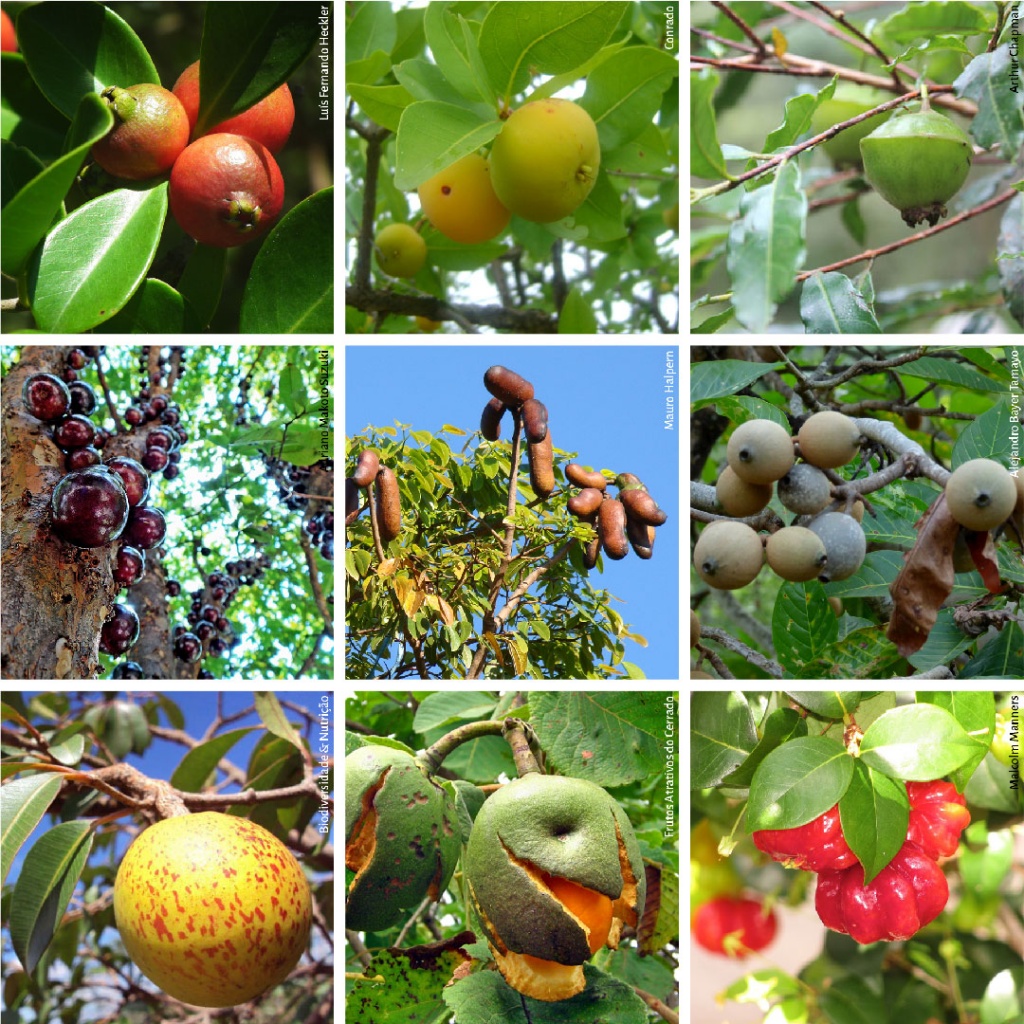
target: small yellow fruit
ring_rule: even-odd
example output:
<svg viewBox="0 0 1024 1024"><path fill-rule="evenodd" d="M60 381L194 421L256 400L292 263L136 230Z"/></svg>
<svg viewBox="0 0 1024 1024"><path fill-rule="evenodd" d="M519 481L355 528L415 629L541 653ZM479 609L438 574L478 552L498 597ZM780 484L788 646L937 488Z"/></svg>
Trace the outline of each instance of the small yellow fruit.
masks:
<svg viewBox="0 0 1024 1024"><path fill-rule="evenodd" d="M570 100L548 99L529 103L512 113L493 143L490 162L491 181L498 198L505 207L524 219L541 223L558 221L575 211L586 199L596 182L601 156L596 126L588 113Z"/></svg>
<svg viewBox="0 0 1024 1024"><path fill-rule="evenodd" d="M292 853L269 831L247 820L214 811L168 818L145 829L130 846L119 867L114 886L114 915L127 953L142 973L170 996L195 1006L226 1007L247 1002L286 978L308 945L311 920L311 899L307 879Z"/></svg>
<svg viewBox="0 0 1024 1024"><path fill-rule="evenodd" d="M418 193L424 213L436 229L452 240L468 244L482 243L499 235L507 226L511 217L510 211L502 205L494 191L487 162L481 154L473 153L462 158L419 186Z"/></svg>
<svg viewBox="0 0 1024 1024"><path fill-rule="evenodd" d="M428 333L432 333L436 331L442 326L441 322L432 320L428 318L420 316L416 316L415 321L418 328L422 331Z"/></svg>
<svg viewBox="0 0 1024 1024"><path fill-rule="evenodd" d="M425 241L415 229L406 224L392 224L381 230L377 235L374 243L379 267L386 273L395 277L412 278L421 270L426 261L427 247Z"/></svg>

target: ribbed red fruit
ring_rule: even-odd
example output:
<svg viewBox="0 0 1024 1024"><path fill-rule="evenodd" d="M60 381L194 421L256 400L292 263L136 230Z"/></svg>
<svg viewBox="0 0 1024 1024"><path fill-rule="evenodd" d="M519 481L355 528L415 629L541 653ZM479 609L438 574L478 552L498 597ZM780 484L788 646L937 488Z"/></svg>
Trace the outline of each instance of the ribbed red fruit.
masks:
<svg viewBox="0 0 1024 1024"><path fill-rule="evenodd" d="M855 941L865 944L883 940L891 941L908 939L937 916L945 906L948 898L948 885L944 874L935 862L912 843L906 842L886 867L865 887L863 869L859 863L842 871L826 871L819 875L815 900L816 912L826 927L850 935Z"/></svg>
<svg viewBox="0 0 1024 1024"><path fill-rule="evenodd" d="M802 826L789 829L755 831L752 836L755 846L776 860L790 867L813 871L838 870L850 867L858 862L842 833L838 804L828 811Z"/></svg>
<svg viewBox="0 0 1024 1024"><path fill-rule="evenodd" d="M171 212L184 231L200 243L221 248L230 248L252 241L266 233L279 217L284 201L284 183L278 166L269 150L258 142L237 135L220 133L202 137L187 147L176 162L171 173L169 197Z"/></svg>

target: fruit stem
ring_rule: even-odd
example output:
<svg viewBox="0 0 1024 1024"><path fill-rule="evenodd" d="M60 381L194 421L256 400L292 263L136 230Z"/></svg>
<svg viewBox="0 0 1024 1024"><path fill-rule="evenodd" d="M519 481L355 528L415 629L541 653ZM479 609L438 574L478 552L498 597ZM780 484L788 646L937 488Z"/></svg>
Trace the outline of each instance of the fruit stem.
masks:
<svg viewBox="0 0 1024 1024"><path fill-rule="evenodd" d="M532 734L527 725L522 720L509 718L504 723L503 736L510 746L519 777L522 778L533 773L540 773L540 767L531 747L529 738Z"/></svg>
<svg viewBox="0 0 1024 1024"><path fill-rule="evenodd" d="M926 82L922 81L921 86L921 113L927 113L931 111L931 107L927 84Z"/></svg>
<svg viewBox="0 0 1024 1024"><path fill-rule="evenodd" d="M462 744L486 736L501 736L503 731L504 721L491 721L473 722L459 727L444 735L415 759L431 774L435 774L446 757Z"/></svg>

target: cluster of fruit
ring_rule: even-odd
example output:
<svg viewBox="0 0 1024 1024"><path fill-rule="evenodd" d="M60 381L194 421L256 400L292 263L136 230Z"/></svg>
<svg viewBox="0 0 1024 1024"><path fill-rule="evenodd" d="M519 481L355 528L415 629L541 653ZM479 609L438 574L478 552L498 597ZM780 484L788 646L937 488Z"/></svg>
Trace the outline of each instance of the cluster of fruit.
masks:
<svg viewBox="0 0 1024 1024"><path fill-rule="evenodd" d="M346 527L354 522L369 503L361 505L359 491L368 489L373 485L372 500L382 543L387 545L398 536L401 530L402 518L401 499L397 479L393 470L381 464L379 454L372 449L364 449L359 453L353 474L345 478Z"/></svg>
<svg viewBox="0 0 1024 1024"><path fill-rule="evenodd" d="M690 831L690 922L691 932L698 944L710 952L736 959L743 959L769 945L776 935L778 923L774 910L755 896L744 894L744 884L730 860L719 855L717 838L709 820L705 818Z"/></svg>
<svg viewBox="0 0 1024 1024"><path fill-rule="evenodd" d="M476 245L493 239L505 231L513 214L537 223L551 223L569 216L586 200L596 181L601 155L597 129L588 112L569 100L547 99L528 103L508 116L491 149L489 159L476 152L463 157L420 185L417 190L424 215L436 229L453 241ZM375 246L378 265L389 276L414 278L426 262L427 244L414 226L399 223L387 225L376 235Z"/></svg>
<svg viewBox="0 0 1024 1024"><path fill-rule="evenodd" d="M656 528L668 520L637 476L627 473L619 474L614 482L620 493L614 498L606 494L607 480L601 472L588 470L574 462L565 467L566 478L579 489L567 501L568 512L596 528L595 536L584 545L583 562L588 569L593 569L602 548L611 559L619 560L627 556L630 545L640 558L649 559L652 555ZM484 385L494 397L488 401L481 414L480 432L487 441L498 441L502 419L507 409L521 419L526 442L531 485L539 498L546 499L554 491L555 483L552 442L546 406L535 398L533 384L504 366L494 365L485 372Z"/></svg>
<svg viewBox="0 0 1024 1024"><path fill-rule="evenodd" d="M315 543L319 544L320 553L325 560L333 561L334 555L334 535L333 531L334 521L333 512L325 510L314 515L307 520L304 525L305 531Z"/></svg>
<svg viewBox="0 0 1024 1024"><path fill-rule="evenodd" d="M188 626L176 625L171 632L174 657L188 666L208 657L221 658L240 642L225 613L241 586L254 584L264 573L270 561L262 551L256 558L227 562L223 571L210 572L206 577L203 586L191 591L191 605L186 617ZM167 583L168 598L177 598L182 592L181 583L170 579ZM201 668L198 678L203 679L215 678L209 670ZM210 548L202 548L203 555L210 554Z"/></svg>
<svg viewBox="0 0 1024 1024"><path fill-rule="evenodd" d="M838 805L802 826L787 829L754 831L752 838L757 848L786 866L819 874L814 903L819 917L826 927L849 935L859 943L908 939L940 914L948 899L948 883L936 860L954 855L960 836L971 820L964 797L949 783L941 781L906 782L909 805L907 836L892 860L865 886L864 870L843 834Z"/></svg>
<svg viewBox="0 0 1024 1024"><path fill-rule="evenodd" d="M693 564L700 578L712 588L730 590L746 586L756 578L765 563L780 577L790 582L837 581L850 577L861 567L867 548L862 522L865 504L858 498L851 504L833 498L833 483L827 472L850 462L859 452L862 439L855 421L839 412L829 411L812 414L801 426L795 438L801 461L797 463L792 436L786 428L766 418L748 421L735 429L727 444L727 466L716 483L716 503L724 514L733 517L753 516L765 508L775 492L784 507L805 521L773 531L765 542L751 526L736 519L719 519L704 528L693 550ZM993 530L1013 515L1018 520L1024 512L1024 476L1013 477L1001 464L989 459L975 459L958 466L945 485L944 496L950 513L966 532ZM957 571L971 569L972 564L958 564ZM691 631L691 646L697 643Z"/></svg>
<svg viewBox="0 0 1024 1024"><path fill-rule="evenodd" d="M289 511L298 511L306 508L309 502L308 487L312 471L309 466L300 466L289 463L281 459L264 454L263 460L269 476L276 482L279 496Z"/></svg>
<svg viewBox="0 0 1024 1024"><path fill-rule="evenodd" d="M114 117L114 126L91 150L97 164L114 177L129 180L147 180L170 173L169 198L171 212L182 229L199 243L221 248L236 247L263 236L278 219L284 202L284 182L274 156L288 140L294 120L294 105L286 83L240 114L196 134L200 97L200 69L198 61L183 71L171 92L153 83L107 88L101 94Z"/></svg>
<svg viewBox="0 0 1024 1024"><path fill-rule="evenodd" d="M624 925L637 927L646 901L646 875L631 823L623 810L603 788L582 779L531 773L502 786L483 803L467 838L463 866L470 900L503 978L517 991L532 998L552 1002L570 998L586 987L582 965L603 946L617 947ZM410 752L371 744L353 752L346 757L346 866L354 875L346 893L346 918L349 928L377 932L392 926L425 899L437 900L453 875L463 844L453 786L431 776Z"/></svg>
<svg viewBox="0 0 1024 1024"><path fill-rule="evenodd" d="M113 554L112 579L123 589L138 583L145 573L145 552L160 543L167 532L164 516L158 508L145 504L150 492L150 477L145 467L128 456L115 456L102 462L101 450L110 438L106 431L97 430L89 418L96 409L96 394L87 383L75 379L67 383L51 373L35 373L25 380L22 395L26 411L38 420L52 424L51 437L64 453L67 472L56 484L50 502L52 531L60 540L81 548L99 548L120 541ZM116 603L100 631L99 650L115 657L124 653L139 639L138 613L128 604ZM68 351L65 376L76 375L98 351L78 348ZM167 445L181 443L172 429L160 427L154 430L167 430ZM165 396L154 396L162 403L153 418L168 407Z"/></svg>

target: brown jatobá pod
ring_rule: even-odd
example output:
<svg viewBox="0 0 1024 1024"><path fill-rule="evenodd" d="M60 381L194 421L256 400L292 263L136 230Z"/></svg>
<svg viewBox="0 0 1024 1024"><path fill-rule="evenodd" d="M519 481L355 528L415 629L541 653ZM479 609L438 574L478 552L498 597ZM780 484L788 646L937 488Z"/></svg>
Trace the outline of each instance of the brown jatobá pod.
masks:
<svg viewBox="0 0 1024 1024"><path fill-rule="evenodd" d="M548 412L546 406L538 400L534 398L524 402L522 410L524 429L528 443L535 444L542 442L547 434L548 428Z"/></svg>
<svg viewBox="0 0 1024 1024"><path fill-rule="evenodd" d="M379 456L373 449L365 449L360 454L357 461L356 468L351 477L359 488L367 488L376 477L380 466Z"/></svg>
<svg viewBox="0 0 1024 1024"><path fill-rule="evenodd" d="M499 440L501 429L501 420L506 410L505 404L497 398L491 398L485 406L482 412L480 422L480 430L483 437L487 440L493 442Z"/></svg>
<svg viewBox="0 0 1024 1024"><path fill-rule="evenodd" d="M379 469L376 478L375 498L381 539L384 544L389 543L397 537L401 529L401 507L399 490L396 476L390 468L384 466Z"/></svg>
<svg viewBox="0 0 1024 1024"><path fill-rule="evenodd" d="M622 490L631 487L646 490L646 488L642 481L634 474L630 473L622 473L617 475L614 481L616 487Z"/></svg>
<svg viewBox="0 0 1024 1024"><path fill-rule="evenodd" d="M350 525L358 517L360 510L360 502L359 487L351 477L346 477L345 482L345 509L346 513L345 524Z"/></svg>
<svg viewBox="0 0 1024 1024"><path fill-rule="evenodd" d="M539 498L546 499L553 491L555 487L555 481L553 467L553 456L551 435L548 431L542 441L536 444L528 444L527 449L530 472L531 486Z"/></svg>
<svg viewBox="0 0 1024 1024"><path fill-rule="evenodd" d="M584 470L581 466L575 463L569 463L565 468L565 474L568 480L575 485L582 488L594 488L600 491L604 492L608 483L601 472Z"/></svg>
<svg viewBox="0 0 1024 1024"><path fill-rule="evenodd" d="M644 523L628 514L628 509L626 527L627 538L635 554L642 559L646 560L652 558L655 535L655 527Z"/></svg>
<svg viewBox="0 0 1024 1024"><path fill-rule="evenodd" d="M510 407L518 407L528 400L534 398L534 388L531 383L512 371L500 365L493 365L484 374L484 385L490 393Z"/></svg>
<svg viewBox="0 0 1024 1024"><path fill-rule="evenodd" d="M582 518L586 517L597 511L603 499L602 492L594 488L584 488L577 494L570 497L567 503L568 511L575 516Z"/></svg>
<svg viewBox="0 0 1024 1024"><path fill-rule="evenodd" d="M626 532L626 510L622 503L616 498L605 497L598 511L598 534L605 553L614 560L620 560L627 555L629 548Z"/></svg>
<svg viewBox="0 0 1024 1024"><path fill-rule="evenodd" d="M628 488L620 492L619 499L625 507L631 517L651 526L661 526L667 521L667 515L659 507L651 495L644 490L633 488Z"/></svg>

